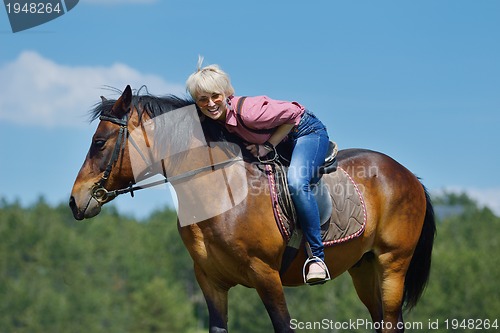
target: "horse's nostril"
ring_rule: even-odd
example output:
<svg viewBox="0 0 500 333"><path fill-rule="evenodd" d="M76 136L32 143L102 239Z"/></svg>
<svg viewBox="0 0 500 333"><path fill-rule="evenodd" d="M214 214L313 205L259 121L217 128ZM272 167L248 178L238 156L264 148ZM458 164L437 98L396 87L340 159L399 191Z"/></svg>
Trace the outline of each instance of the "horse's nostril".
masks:
<svg viewBox="0 0 500 333"><path fill-rule="evenodd" d="M71 208L73 215L76 220L82 220L84 217L82 212L79 212L76 202L75 198L72 195L69 200L69 207Z"/></svg>
<svg viewBox="0 0 500 333"><path fill-rule="evenodd" d="M69 204L70 208L74 211L76 208L76 204L75 199L72 195L69 200Z"/></svg>

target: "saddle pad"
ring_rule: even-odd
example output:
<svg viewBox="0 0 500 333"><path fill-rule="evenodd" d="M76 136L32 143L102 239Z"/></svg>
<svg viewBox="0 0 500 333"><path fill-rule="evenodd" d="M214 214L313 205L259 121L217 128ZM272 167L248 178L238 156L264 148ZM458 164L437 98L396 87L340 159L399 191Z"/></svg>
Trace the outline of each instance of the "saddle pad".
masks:
<svg viewBox="0 0 500 333"><path fill-rule="evenodd" d="M322 188L326 190L333 203L331 218L321 226L322 232L322 239L325 247L344 242L357 237L362 234L365 228L367 219L366 207L361 193L354 181L344 169L338 167L337 171L323 176L322 180L325 184ZM278 228L286 241L293 247L298 246L297 241L301 239L302 235L301 231L296 228L296 221L287 217L296 215L289 213L290 207L282 207L281 202L287 202L279 196L289 195L288 189L281 182L276 180L282 178L275 174L276 170L273 170L270 166L266 166L273 209Z"/></svg>
<svg viewBox="0 0 500 333"><path fill-rule="evenodd" d="M339 167L337 171L328 175L327 177L322 177L328 186L333 203L333 209L328 228L322 235L323 242L325 247L350 240L361 235L365 228L367 219L366 206L364 202L362 194L355 182L345 170Z"/></svg>

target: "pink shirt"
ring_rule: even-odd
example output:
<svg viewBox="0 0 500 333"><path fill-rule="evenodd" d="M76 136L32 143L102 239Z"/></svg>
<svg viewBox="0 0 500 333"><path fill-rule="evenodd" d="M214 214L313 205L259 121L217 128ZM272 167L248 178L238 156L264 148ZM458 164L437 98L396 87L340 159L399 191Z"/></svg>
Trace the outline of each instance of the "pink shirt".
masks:
<svg viewBox="0 0 500 333"><path fill-rule="evenodd" d="M241 109L241 117L247 128L254 129L274 129L283 124L291 124L298 125L305 110L303 106L296 102L292 102L276 100L271 99L266 96L257 96L253 97L247 97L244 102ZM229 105L226 116L226 127L228 131L236 134L246 141L250 143L262 144L268 140L272 133L257 133L249 130L239 123L236 113L236 105L241 97L232 95L229 99Z"/></svg>

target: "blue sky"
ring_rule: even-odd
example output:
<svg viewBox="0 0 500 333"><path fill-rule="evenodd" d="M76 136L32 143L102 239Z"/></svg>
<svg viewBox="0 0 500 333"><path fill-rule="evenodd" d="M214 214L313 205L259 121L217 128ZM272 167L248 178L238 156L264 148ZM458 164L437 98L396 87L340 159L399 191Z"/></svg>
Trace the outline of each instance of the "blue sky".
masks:
<svg viewBox="0 0 500 333"><path fill-rule="evenodd" d="M500 127L500 2L495 0L469 1L457 0L381 1L201 1L82 0L74 9L56 20L23 32L12 34L5 9L0 9L0 196L27 205L44 196L52 205L67 201L73 182L87 152L96 123L87 123L87 111L99 101L99 96L117 97L102 87L111 86L122 89L129 83L134 89L146 84L153 94L184 93L184 80L195 69L198 55L205 56L205 64L217 63L231 75L237 94L246 95L264 94L276 99L297 100L319 115L328 128L330 136L341 148L360 147L384 152L400 162L420 177L428 188L435 193L445 190L465 191L500 214L500 179L498 175ZM121 211L143 217L155 209L171 203L170 193L164 189L138 192L135 199L124 197L114 201Z"/></svg>

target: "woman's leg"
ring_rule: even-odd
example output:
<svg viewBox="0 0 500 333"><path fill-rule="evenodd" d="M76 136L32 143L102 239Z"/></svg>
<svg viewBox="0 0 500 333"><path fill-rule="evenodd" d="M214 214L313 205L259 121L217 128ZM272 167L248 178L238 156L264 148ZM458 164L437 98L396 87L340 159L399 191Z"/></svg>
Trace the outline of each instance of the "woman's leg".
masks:
<svg viewBox="0 0 500 333"><path fill-rule="evenodd" d="M327 151L329 139L326 130L319 130L300 137L296 139L295 146L292 154L290 166L288 170L288 179L289 187L296 210L298 218L307 241L310 245L313 255L324 260L324 248L321 237L319 212L316 200L312 191L311 182L317 181L319 167L324 163L325 156Z"/></svg>

